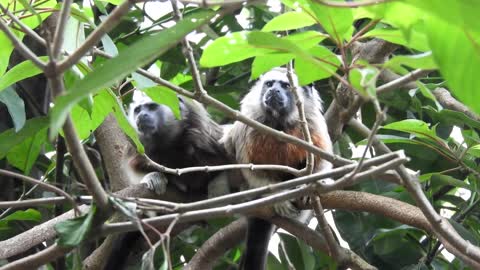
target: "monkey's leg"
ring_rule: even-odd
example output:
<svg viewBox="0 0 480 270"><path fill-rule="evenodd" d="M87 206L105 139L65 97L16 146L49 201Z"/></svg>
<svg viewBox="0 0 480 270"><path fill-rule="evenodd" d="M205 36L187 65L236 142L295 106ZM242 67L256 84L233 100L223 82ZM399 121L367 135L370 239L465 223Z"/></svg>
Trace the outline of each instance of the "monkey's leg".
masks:
<svg viewBox="0 0 480 270"><path fill-rule="evenodd" d="M259 218L249 218L248 223L246 245L246 250L240 264L240 270L265 270L268 256L268 248L270 239L275 229L274 225L267 221Z"/></svg>

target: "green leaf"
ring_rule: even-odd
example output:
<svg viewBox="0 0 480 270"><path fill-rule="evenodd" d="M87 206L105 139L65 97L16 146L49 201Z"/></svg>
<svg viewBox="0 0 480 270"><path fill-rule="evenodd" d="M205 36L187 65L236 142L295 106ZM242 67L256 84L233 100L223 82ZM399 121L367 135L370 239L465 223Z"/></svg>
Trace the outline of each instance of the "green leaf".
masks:
<svg viewBox="0 0 480 270"><path fill-rule="evenodd" d="M300 10L308 14L318 22L322 27L337 43L340 41L349 37L353 30L353 18L352 9L331 7L326 5L323 5L311 0L282 0L282 3L291 8L296 10Z"/></svg>
<svg viewBox="0 0 480 270"><path fill-rule="evenodd" d="M0 92L0 102L5 104L12 119L16 133L24 126L26 119L24 100L20 97L12 87L7 87L6 90Z"/></svg>
<svg viewBox="0 0 480 270"><path fill-rule="evenodd" d="M362 95L366 98L376 98L376 79L379 73L377 69L371 66L363 68L356 68L350 71L349 76L349 80L353 87Z"/></svg>
<svg viewBox="0 0 480 270"><path fill-rule="evenodd" d="M9 215L4 218L0 219L0 230L4 230L8 228L9 226L9 222L12 221L29 221L40 222L42 216L40 212L34 209L29 209L25 210L19 210Z"/></svg>
<svg viewBox="0 0 480 270"><path fill-rule="evenodd" d="M287 63L294 58L294 54L284 53L272 53L263 55L256 56L252 64L251 76L252 80L257 78L264 73L272 69L272 68L281 66Z"/></svg>
<svg viewBox="0 0 480 270"><path fill-rule="evenodd" d="M23 171L24 175L29 175L31 170L37 159L47 138L47 126L45 128L39 131L32 136L23 141L23 142L12 147L7 155L7 159L10 164Z"/></svg>
<svg viewBox="0 0 480 270"><path fill-rule="evenodd" d="M419 137L424 138L437 139L442 140L436 136L435 132L430 129L428 124L420 120L414 119L406 119L408 120L397 121L399 122L394 122L384 126L383 129L388 129L400 131L413 134Z"/></svg>
<svg viewBox="0 0 480 270"><path fill-rule="evenodd" d="M162 86L156 86L148 88L147 88L143 90L154 102L168 106L170 108L177 119L180 119L181 117L180 113L179 100L176 93L172 90Z"/></svg>
<svg viewBox="0 0 480 270"><path fill-rule="evenodd" d="M311 16L306 13L302 12L290 11L292 12L287 12L275 17L266 24L262 29L262 31L283 31L300 28L312 25L316 23L316 22Z"/></svg>
<svg viewBox="0 0 480 270"><path fill-rule="evenodd" d="M94 97L94 105L92 115L92 122L91 127L95 129L100 125L108 114L113 112L114 115L120 127L123 131L134 143L137 149L140 153L144 153L144 148L142 144L139 139L138 135L136 131L131 125L128 120L121 104L118 99L112 91L108 89L101 91Z"/></svg>
<svg viewBox="0 0 480 270"><path fill-rule="evenodd" d="M480 242L480 241L476 234L471 232L461 224L451 219L449 219L450 224L454 227L454 228L461 236L463 238L468 241L472 244L478 246Z"/></svg>
<svg viewBox="0 0 480 270"><path fill-rule="evenodd" d="M0 159L4 158L11 149L17 145L21 144L26 140L35 136L39 132L40 132L48 127L48 118L44 117L36 117L38 118L33 118L26 121L25 125L18 133L13 129L9 129L0 134Z"/></svg>
<svg viewBox="0 0 480 270"><path fill-rule="evenodd" d="M480 129L480 122L473 119L469 117L463 113L446 109L444 109L437 111L430 106L426 106L422 108L428 113L428 115L436 121L450 125L456 125L460 127L468 126L468 127Z"/></svg>
<svg viewBox="0 0 480 270"><path fill-rule="evenodd" d="M218 38L205 48L199 62L202 67L210 67L221 66L240 61L256 56L263 55L274 51L272 49L258 48L248 43L247 36L251 33L247 31L242 31L229 34L225 36Z"/></svg>
<svg viewBox="0 0 480 270"><path fill-rule="evenodd" d="M57 241L57 245L65 247L74 247L79 245L87 236L90 231L92 224L93 218L96 211L95 205L92 205L88 214L72 219L61 222L55 225L55 229L59 235L59 239Z"/></svg>
<svg viewBox="0 0 480 270"><path fill-rule="evenodd" d="M405 66L416 69L436 69L437 66L434 60L431 52L427 52L422 54L414 55L398 55L393 57L387 61L384 65L385 68L389 68L397 72L404 68L401 66Z"/></svg>
<svg viewBox="0 0 480 270"><path fill-rule="evenodd" d="M362 36L364 38L370 38L374 37L378 38L397 44L412 48L419 51L424 52L429 51L430 49L425 31L423 30L421 25L416 25L410 28L408 33L400 29L384 28L377 28L373 29Z"/></svg>
<svg viewBox="0 0 480 270"><path fill-rule="evenodd" d="M431 173L430 179L433 183L434 182L444 185L449 185L457 187L464 188L470 190L475 191L475 188L463 181L450 176L436 173L432 174Z"/></svg>
<svg viewBox="0 0 480 270"><path fill-rule="evenodd" d="M308 50L308 53L318 61L313 62L304 58L297 58L295 64L295 69L298 76L300 85L305 85L313 82L319 80L327 78L332 76L337 70L341 63L337 56L328 49L322 46L317 46Z"/></svg>
<svg viewBox="0 0 480 270"><path fill-rule="evenodd" d="M0 78L0 92L4 90L9 86L17 82L30 77L40 74L42 71L37 67L29 60L25 60L12 68L8 71L2 76ZM49 59L46 57L40 57L40 59L45 60Z"/></svg>
<svg viewBox="0 0 480 270"><path fill-rule="evenodd" d="M200 10L186 17L175 25L156 34L143 38L121 52L118 56L106 61L92 72L86 75L85 78L75 83L73 87L69 90L67 94L59 97L55 100L55 105L51 112L50 137L53 137L61 127L73 105L77 103L85 97L111 85L134 71L139 67L155 59L177 43L191 31L208 22L216 13L210 10Z"/></svg>
<svg viewBox="0 0 480 270"><path fill-rule="evenodd" d="M432 16L427 21L428 37L434 58L438 65L441 73L444 77L451 90L463 103L472 108L475 112L480 113L480 93L476 90L480 89L480 59L480 35L457 26L443 19L440 19Z"/></svg>

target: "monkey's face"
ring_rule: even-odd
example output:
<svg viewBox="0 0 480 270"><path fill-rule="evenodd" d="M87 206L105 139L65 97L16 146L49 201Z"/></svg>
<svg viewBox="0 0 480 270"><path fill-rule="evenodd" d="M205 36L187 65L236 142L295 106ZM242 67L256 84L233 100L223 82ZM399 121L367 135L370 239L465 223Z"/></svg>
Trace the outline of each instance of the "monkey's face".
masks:
<svg viewBox="0 0 480 270"><path fill-rule="evenodd" d="M284 118L289 116L295 109L294 99L291 91L290 90L290 84L288 81L276 80L267 80L263 82L262 91L262 100L261 104L266 114L274 118Z"/></svg>
<svg viewBox="0 0 480 270"><path fill-rule="evenodd" d="M179 124L179 120L175 119L175 118L170 108L164 105L152 102L148 102L136 106L133 112L133 118L140 134L145 135L143 136L163 135L161 131L171 131L173 130L168 130L172 125Z"/></svg>

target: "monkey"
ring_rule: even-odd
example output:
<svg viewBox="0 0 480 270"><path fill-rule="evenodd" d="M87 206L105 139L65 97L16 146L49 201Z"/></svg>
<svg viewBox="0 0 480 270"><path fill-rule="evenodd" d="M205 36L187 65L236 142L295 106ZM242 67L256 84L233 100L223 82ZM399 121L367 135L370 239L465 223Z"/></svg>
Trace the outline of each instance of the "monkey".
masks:
<svg viewBox="0 0 480 270"><path fill-rule="evenodd" d="M178 120L168 106L154 102L144 94L135 92L133 100L129 107L127 115L130 122L137 132L139 138L145 149L145 153L148 158L161 165L171 168L178 168L221 165L234 163L228 156L223 146L218 142L223 134L223 127L212 120L204 107L200 103L178 95L180 116ZM241 179L232 171L224 172L209 172L201 171L177 175L152 172L146 174L144 166L145 159L133 158L128 160L131 167L130 174L136 177L143 177L142 181L147 183L151 189L158 193L156 186L162 186L161 191L165 190L164 183L156 183L166 178L167 185L173 186L188 197L197 199L209 197L216 197L236 191ZM121 269L124 264L129 253L129 247L141 236L137 233L128 233L115 244L114 257L107 260L105 270ZM128 250L120 250L126 246ZM233 183L231 179L238 182Z"/></svg>
<svg viewBox="0 0 480 270"><path fill-rule="evenodd" d="M130 121L136 129L140 139L145 148L145 154L153 161L170 168L178 168L222 165L230 163L224 148L219 142L223 134L223 127L211 119L208 113L200 103L178 96L180 113L181 117L177 119L170 108L165 105L156 103L147 99L131 105L128 116ZM192 195L205 194L209 197L213 197L229 193L231 191L217 191L215 186L209 185L221 173L200 171L181 175L167 175L167 179L181 191Z"/></svg>
<svg viewBox="0 0 480 270"><path fill-rule="evenodd" d="M275 68L261 76L241 101L240 112L248 117L272 128L303 139L299 114L287 75L287 70L283 68ZM307 151L298 146L278 140L272 136L260 132L237 120L228 132L224 134L221 140L229 154L233 156L238 163L269 164L285 165L299 169L305 168L306 163ZM266 220L255 218L249 218L246 240L246 250L240 264L240 269L247 270L265 270L268 253L268 245L270 237L274 230L274 226ZM322 102L316 89L312 86L298 87L298 78L294 75L294 84L299 90L300 98L304 105L304 109L313 144L318 147L328 152L332 153L332 145L324 117L322 113ZM249 188L256 188L283 181L293 178L295 176L282 172L251 170L242 169L242 173ZM283 216L291 216L296 210L291 202L285 202L274 206L275 212ZM332 163L315 156L314 172L332 168Z"/></svg>

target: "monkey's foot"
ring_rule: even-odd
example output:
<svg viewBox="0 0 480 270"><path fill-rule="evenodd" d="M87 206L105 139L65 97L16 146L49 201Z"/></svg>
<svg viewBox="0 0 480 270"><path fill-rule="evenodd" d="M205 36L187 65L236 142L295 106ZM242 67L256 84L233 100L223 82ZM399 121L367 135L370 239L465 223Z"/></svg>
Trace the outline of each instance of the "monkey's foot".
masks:
<svg viewBox="0 0 480 270"><path fill-rule="evenodd" d="M165 193L166 191L168 181L166 177L163 173L157 172L153 172L146 174L141 181L141 183L145 183L146 184L148 189L156 193L156 194L161 195Z"/></svg>
<svg viewBox="0 0 480 270"><path fill-rule="evenodd" d="M273 206L275 213L283 217L287 217L292 218L299 216L300 212L293 204L293 203L289 201L284 201L286 202L278 203Z"/></svg>

